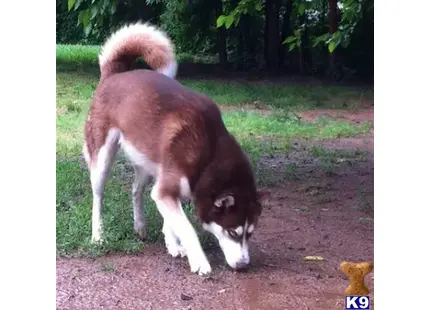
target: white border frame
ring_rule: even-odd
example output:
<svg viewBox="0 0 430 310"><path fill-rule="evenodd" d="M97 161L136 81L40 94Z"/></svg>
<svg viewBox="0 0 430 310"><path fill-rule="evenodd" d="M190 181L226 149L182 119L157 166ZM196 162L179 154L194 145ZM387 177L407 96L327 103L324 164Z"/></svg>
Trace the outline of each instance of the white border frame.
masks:
<svg viewBox="0 0 430 310"><path fill-rule="evenodd" d="M56 236L56 210L55 133L55 107L56 103L55 74L55 3L51 1L9 1L2 3L0 24L1 34L0 56L1 96L1 114L2 149L0 157L2 168L2 179L0 208L1 264L0 284L2 289L1 296L1 309L55 309L56 305L55 285L56 269Z"/></svg>
<svg viewBox="0 0 430 310"><path fill-rule="evenodd" d="M429 270L427 265L430 232L429 167L430 149L430 103L429 18L430 6L428 1L393 2L386 0L375 3L375 305L380 309L417 309L427 307ZM55 30L54 26L55 8L53 3L41 1L32 1L16 3L11 1L3 3L0 24L2 31L0 55L2 83L1 92L1 127L3 149L0 156L2 171L0 230L2 250L1 266L2 306L9 309L19 307L25 309L55 309L55 170Z"/></svg>
<svg viewBox="0 0 430 310"><path fill-rule="evenodd" d="M385 1L376 1L375 8L375 279L375 305L379 309L421 309L428 308L428 295L430 270L428 266L430 230L430 203L429 199L430 187L429 177L430 139L430 81L429 74L430 70L429 29L429 12L430 6L428 1Z"/></svg>

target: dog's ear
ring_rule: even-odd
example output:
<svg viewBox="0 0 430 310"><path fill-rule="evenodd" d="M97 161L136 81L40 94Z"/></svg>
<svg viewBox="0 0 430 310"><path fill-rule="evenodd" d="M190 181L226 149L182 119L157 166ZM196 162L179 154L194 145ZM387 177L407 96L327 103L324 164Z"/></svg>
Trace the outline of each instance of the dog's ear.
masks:
<svg viewBox="0 0 430 310"><path fill-rule="evenodd" d="M225 195L221 196L215 200L214 204L216 208L229 208L233 206L235 201L234 198L231 194L227 194L229 195Z"/></svg>

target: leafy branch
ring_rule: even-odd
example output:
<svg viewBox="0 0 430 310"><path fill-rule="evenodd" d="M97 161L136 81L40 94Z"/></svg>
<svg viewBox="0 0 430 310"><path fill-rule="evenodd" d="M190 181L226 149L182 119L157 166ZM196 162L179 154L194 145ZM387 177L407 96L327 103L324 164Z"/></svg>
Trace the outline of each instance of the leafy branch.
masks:
<svg viewBox="0 0 430 310"><path fill-rule="evenodd" d="M217 19L216 24L217 28L224 26L227 30L232 26L233 22L235 27L239 24L241 16L250 14L251 15L256 13L262 11L263 6L261 0L241 0L238 4L235 9L234 9L227 15L220 15Z"/></svg>
<svg viewBox="0 0 430 310"><path fill-rule="evenodd" d="M78 18L78 25L82 24L85 35L89 35L96 26L102 24L106 16L111 16L116 13L117 4L117 0L68 0L68 10L79 11Z"/></svg>

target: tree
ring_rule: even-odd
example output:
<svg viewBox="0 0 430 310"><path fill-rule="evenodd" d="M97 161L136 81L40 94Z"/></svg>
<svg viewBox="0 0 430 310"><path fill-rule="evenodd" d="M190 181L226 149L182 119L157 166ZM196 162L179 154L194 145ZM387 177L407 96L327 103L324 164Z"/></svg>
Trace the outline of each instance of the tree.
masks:
<svg viewBox="0 0 430 310"><path fill-rule="evenodd" d="M337 10L337 0L329 0L329 10L328 14L329 18L328 28L329 32L328 33L332 36L338 31ZM329 71L334 73L335 69L335 48L333 48L329 55Z"/></svg>
<svg viewBox="0 0 430 310"><path fill-rule="evenodd" d="M265 14L265 55L267 67L270 71L275 71L279 69L280 62L279 59L280 32L279 29L279 0L266 0L264 8Z"/></svg>
<svg viewBox="0 0 430 310"><path fill-rule="evenodd" d="M219 58L219 60L221 67L226 68L227 66L228 61L226 45L226 31L224 28L220 27L217 30L216 34L217 38L217 51ZM223 12L223 5L222 0L215 0L215 11L216 17L221 16Z"/></svg>
<svg viewBox="0 0 430 310"><path fill-rule="evenodd" d="M149 21L162 27L172 37L179 52L190 54L218 55L220 65L225 68L229 61L239 70L252 68L264 58L265 67L272 71L286 65L289 70L298 69L303 73L325 73L339 69L344 70L346 65L352 66L356 72L364 65L358 65L357 59L365 59L368 63L373 63L373 45L371 33L373 26L373 0L221 0L148 0L142 1L118 0L57 0L57 11L63 7L59 2L67 4L69 11L73 11L70 15L77 19L86 36L85 42L98 42L121 24L138 20ZM63 23L67 34L56 38L71 40L71 36L75 36L76 31L68 31L71 19L62 14L56 29L61 28ZM366 71L370 74L372 65L368 65ZM83 41L80 36L76 41ZM351 39L355 43L350 46ZM365 11L366 19L362 18Z"/></svg>
<svg viewBox="0 0 430 310"><path fill-rule="evenodd" d="M284 6L285 4L284 11L282 21L281 34L281 38L285 38L290 36L291 34L292 36L291 17L293 5L293 0L286 0ZM280 66L283 66L284 64L285 59L287 50L285 44L280 44Z"/></svg>

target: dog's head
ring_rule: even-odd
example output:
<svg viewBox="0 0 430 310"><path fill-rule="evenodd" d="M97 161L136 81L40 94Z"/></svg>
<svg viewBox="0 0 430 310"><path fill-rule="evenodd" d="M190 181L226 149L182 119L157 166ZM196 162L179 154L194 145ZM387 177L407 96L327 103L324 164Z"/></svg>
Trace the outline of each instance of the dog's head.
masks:
<svg viewBox="0 0 430 310"><path fill-rule="evenodd" d="M228 265L234 269L242 269L248 266L250 259L248 242L257 227L258 220L262 211L262 198L268 194L265 192L259 192L254 194L250 193L225 193L220 195L213 201L209 211L206 215L203 221L203 228L213 234L218 240Z"/></svg>

